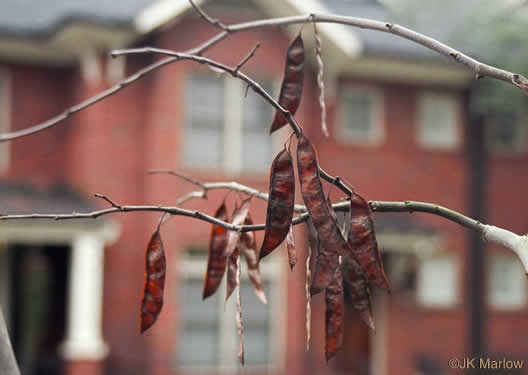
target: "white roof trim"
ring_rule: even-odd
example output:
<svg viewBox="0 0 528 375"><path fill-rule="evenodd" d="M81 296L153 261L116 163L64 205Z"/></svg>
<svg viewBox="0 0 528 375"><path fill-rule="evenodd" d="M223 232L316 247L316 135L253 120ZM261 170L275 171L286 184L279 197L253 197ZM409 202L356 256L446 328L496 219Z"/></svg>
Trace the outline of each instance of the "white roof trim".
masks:
<svg viewBox="0 0 528 375"><path fill-rule="evenodd" d="M331 23L320 23L317 27L320 32L324 34L326 38L334 43L349 57L357 57L362 53L363 47L361 40L358 37L350 28L343 25ZM292 6L299 15L314 13L327 14L331 12L319 1L317 0L287 0L286 2ZM264 2L273 6L271 1Z"/></svg>
<svg viewBox="0 0 528 375"><path fill-rule="evenodd" d="M134 27L138 33L143 34L150 32L169 22L189 9L191 6L188 0L159 0L140 12L136 17L134 21ZM328 9L318 0L280 0L276 1L266 0L254 0L255 3L272 14L276 14L278 12L282 15L303 15L313 13L329 13ZM348 57L356 57L360 55L363 48L361 40L348 28L342 25L337 24L321 23L318 28L325 38L335 45ZM194 0L197 5L203 4L206 0Z"/></svg>
<svg viewBox="0 0 528 375"><path fill-rule="evenodd" d="M174 18L183 13L192 6L190 5L188 0L159 0L142 10L136 17L134 21L134 26L137 32L141 34L147 33L169 22ZM205 0L194 0L199 7Z"/></svg>

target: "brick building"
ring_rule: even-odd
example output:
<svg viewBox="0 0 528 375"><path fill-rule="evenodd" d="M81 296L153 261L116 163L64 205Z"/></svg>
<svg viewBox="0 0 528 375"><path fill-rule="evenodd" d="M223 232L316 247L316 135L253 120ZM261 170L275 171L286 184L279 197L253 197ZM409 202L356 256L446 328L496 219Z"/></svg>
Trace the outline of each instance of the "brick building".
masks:
<svg viewBox="0 0 528 375"><path fill-rule="evenodd" d="M142 291L145 246L160 216L154 213L130 213L83 221L9 221L0 225L0 299L23 374L162 374L236 372L237 339L231 300L224 313L223 294L201 302L209 224L176 216L162 229L168 260L166 303L157 325L141 337L138 327L139 303ZM194 187L172 176L146 175L149 169L175 169L202 181L238 181L266 192L269 165L288 133L267 136L273 110L238 81L189 62L180 62L155 71L109 98L73 116L57 127L0 146L2 213L84 212L108 205L91 197L100 192L120 203L170 205ZM390 35L329 24L318 26L322 37L330 137L321 135L312 25L306 24L303 30L309 61L302 102L296 118L318 149L321 164L331 173L343 177L369 200L415 200L437 203L464 213L471 213L472 177L469 98L472 74L416 45ZM370 333L347 308L345 348L327 366L323 354L323 302L320 296L313 299L312 344L309 354L305 350L304 260L290 273L284 251L279 249L261 265L270 304L261 306L245 279L243 289L247 368L250 373L295 374L450 374L447 359L468 357L471 290L468 284L471 233L439 217L422 215L377 214L378 235L394 294L375 293L376 334ZM103 0L80 5L56 0L51 5L32 1L7 4L0 15L0 125L2 132L22 129L45 120L103 90L156 59L148 54L109 60L109 49L147 45L180 51L196 46L219 31L196 17L186 1L128 0L120 3ZM492 355L528 361L528 352L523 339L528 332L526 281L517 259L498 248L488 251L484 288L487 351ZM488 222L523 233L528 223L523 169L526 159L523 124L511 123L499 128L488 122L484 142L488 154L484 195ZM260 41L261 47L243 69L277 96L287 45L301 27L262 28L233 35L208 51L206 55L233 66ZM250 1L203 1L205 10L226 23L314 12L328 12L387 20L391 14L376 1ZM186 207L212 213L226 193L211 191L208 199L189 202ZM255 199L251 212L256 222L264 222L266 203ZM305 255L302 227L295 230L301 260Z"/></svg>

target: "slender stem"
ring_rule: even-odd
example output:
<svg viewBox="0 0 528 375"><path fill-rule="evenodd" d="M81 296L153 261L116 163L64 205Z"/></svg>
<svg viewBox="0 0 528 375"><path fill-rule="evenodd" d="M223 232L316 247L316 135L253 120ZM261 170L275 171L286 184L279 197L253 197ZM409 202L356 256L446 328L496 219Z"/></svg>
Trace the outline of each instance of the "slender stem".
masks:
<svg viewBox="0 0 528 375"><path fill-rule="evenodd" d="M203 190L207 190L207 188L199 181L184 174L171 170L160 170L154 169L156 170L150 170L146 173L151 174L167 174L175 176L180 178L188 182L189 183L199 187L203 189Z"/></svg>
<svg viewBox="0 0 528 375"><path fill-rule="evenodd" d="M228 32L230 31L228 26L227 26L218 20L211 17L205 12L196 4L192 1L194 0L189 0L190 3L193 8L200 16L208 22L222 30Z"/></svg>
<svg viewBox="0 0 528 375"><path fill-rule="evenodd" d="M260 42L255 45L255 46L248 54L244 59L242 59L240 63L238 63L234 70L234 74L238 73L239 70L254 56L256 51L260 46Z"/></svg>
<svg viewBox="0 0 528 375"><path fill-rule="evenodd" d="M460 225L473 230L482 231L482 224L478 221L452 210L439 205L430 203L409 201L401 202L375 201L370 201L369 204L371 208L374 212L406 212L410 213L417 212L428 213L443 217Z"/></svg>

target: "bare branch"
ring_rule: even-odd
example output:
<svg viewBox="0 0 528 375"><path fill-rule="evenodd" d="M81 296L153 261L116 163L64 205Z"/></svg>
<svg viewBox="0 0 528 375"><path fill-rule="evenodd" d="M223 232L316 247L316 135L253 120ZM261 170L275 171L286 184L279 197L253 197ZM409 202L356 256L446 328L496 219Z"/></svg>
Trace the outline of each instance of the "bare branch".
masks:
<svg viewBox="0 0 528 375"><path fill-rule="evenodd" d="M151 174L167 174L175 176L180 178L194 185L199 187L204 190L208 190L207 189L204 184L197 180L183 174L179 172L171 170L150 170L146 173Z"/></svg>
<svg viewBox="0 0 528 375"><path fill-rule="evenodd" d="M410 212L408 213L419 212L428 213L440 216L445 218L467 228L481 232L482 230L482 224L479 222L462 214L436 204L410 201L400 202L370 201L369 204L372 210L376 212Z"/></svg>
<svg viewBox="0 0 528 375"><path fill-rule="evenodd" d="M256 51L260 46L260 43L257 43L255 46L245 58L238 64L237 65L234 70L234 74L236 75L243 65L253 57Z"/></svg>
<svg viewBox="0 0 528 375"><path fill-rule="evenodd" d="M224 24L217 19L215 19L211 17L206 13L197 5L195 4L193 0L189 0L189 1L191 5L194 9L200 16L200 17L204 19L208 22L222 30L228 32L230 31L229 27Z"/></svg>
<svg viewBox="0 0 528 375"><path fill-rule="evenodd" d="M228 26L229 31L224 30L199 46L184 53L191 54L201 54L231 34L256 28L296 24L304 24L309 17L314 23L335 23L385 32L394 34L424 46L442 55L449 57L472 70L478 78L487 77L497 79L513 84L527 92L528 80L522 75L497 68L480 62L434 39L398 25L368 19L333 15L323 15L311 14L307 15L267 19L241 23ZM61 123L72 115L112 95L148 74L164 66L179 60L175 57L170 57L149 65L104 91L75 106L71 107L60 114L44 122L18 131L0 134L0 142L12 140L40 132Z"/></svg>
<svg viewBox="0 0 528 375"><path fill-rule="evenodd" d="M146 206L124 205L123 206L104 209L85 213L80 213L74 212L70 214L26 214L4 215L0 216L0 221L13 220L38 219L66 220L85 219L95 219L107 215L122 212L162 212L176 216L184 216L193 218L208 222L225 228L232 231L237 231L244 232L265 230L265 224L253 225L236 225L223 221L201 212L183 209L178 207L160 206ZM294 219L292 224L296 225L303 222L308 219L308 214L304 213Z"/></svg>
<svg viewBox="0 0 528 375"><path fill-rule="evenodd" d="M503 246L515 252L519 256L528 277L528 236L521 236L507 230L490 225L483 224L460 213L432 203L406 201L402 202L370 201L369 205L374 212L419 212L432 214L443 217L462 226L477 232L488 242ZM109 202L114 207L106 209L85 213L59 214L36 214L4 215L0 216L0 220L43 219L63 220L96 218L106 215L121 212L132 212L136 211L149 212L163 212L170 215L191 217L223 227L229 230L244 232L265 230L265 224L251 225L235 225L221 220L201 212L188 210L178 207L117 205L109 198L103 195L97 194L96 196ZM266 200L268 195L243 185L233 182L231 183L216 183L202 184L208 189L231 189ZM302 213L293 219L292 225L297 225L306 221L310 217L304 206L296 205L294 211ZM351 208L349 202L341 202L332 205L335 211L347 211ZM184 197L184 202L201 195L203 192L193 192ZM336 185L342 184L341 179L337 178L331 178ZM182 199L180 204L184 203Z"/></svg>
<svg viewBox="0 0 528 375"><path fill-rule="evenodd" d="M96 193L93 195L98 198L100 198L106 201L113 207L120 209L123 207L119 205L114 202L108 197L104 195Z"/></svg>

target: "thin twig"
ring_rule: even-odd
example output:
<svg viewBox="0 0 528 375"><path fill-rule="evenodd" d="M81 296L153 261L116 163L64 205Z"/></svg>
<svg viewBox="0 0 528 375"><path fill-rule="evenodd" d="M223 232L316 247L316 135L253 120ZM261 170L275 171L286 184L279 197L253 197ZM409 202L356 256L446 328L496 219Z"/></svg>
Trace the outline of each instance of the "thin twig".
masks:
<svg viewBox="0 0 528 375"><path fill-rule="evenodd" d="M207 189L204 185L204 184L197 180L181 173L176 171L170 170L150 170L146 173L151 174L167 174L175 176L180 178L206 191Z"/></svg>
<svg viewBox="0 0 528 375"><path fill-rule="evenodd" d="M166 212L172 215L186 216L209 222L223 227L229 230L245 232L252 231L265 230L265 224L253 225L235 225L218 219L198 211L188 210L177 207L165 206L151 206L124 205L85 213L59 214L26 214L4 215L0 216L0 220L41 219L50 219L57 220L97 218L102 216L119 212L132 212L136 211L159 212ZM435 204L420 202L398 202L370 201L369 203L373 211L380 212L423 212L437 215L459 224L470 229L482 232L485 225L460 213ZM335 211L347 211L351 205L347 201L336 203L332 205ZM308 217L305 206L300 206L304 213L301 214L292 221L294 225L304 222Z"/></svg>
<svg viewBox="0 0 528 375"><path fill-rule="evenodd" d="M229 27L224 24L217 19L215 19L211 17L206 13L197 5L192 1L194 0L189 0L190 4L199 15L200 17L204 19L208 22L222 30L228 32L230 31Z"/></svg>
<svg viewBox="0 0 528 375"><path fill-rule="evenodd" d="M503 246L515 252L520 259L528 276L528 236L521 236L507 230L490 225L486 225L453 210L434 204L422 202L394 202L370 201L369 204L373 211L380 212L420 212L432 214L443 217L460 225L477 232L488 242ZM244 232L265 230L265 224L251 225L234 225L198 211L187 210L177 207L149 206L134 206L125 205L86 213L58 214L26 214L4 215L0 216L0 220L45 219L61 220L97 218L106 215L121 212L132 212L136 211L149 212L164 212L171 215L185 216L194 218L220 226L232 231ZM350 209L350 202L341 202L332 205L335 211L346 211ZM304 222L310 217L306 211L293 219L292 225L297 225Z"/></svg>
<svg viewBox="0 0 528 375"><path fill-rule="evenodd" d="M100 198L106 201L113 207L118 208L116 209L121 209L122 207L122 206L117 204L108 197L105 195L97 193L95 193L94 196L98 198Z"/></svg>
<svg viewBox="0 0 528 375"><path fill-rule="evenodd" d="M260 42L255 45L255 46L243 60L238 64L236 66L234 70L234 75L236 76L238 72L254 55L256 51L260 46Z"/></svg>
<svg viewBox="0 0 528 375"><path fill-rule="evenodd" d="M199 46L185 52L189 54L201 54L210 48L234 33L258 28L305 23L308 17L315 23L335 23L379 31L394 34L426 47L444 56L451 57L454 61L467 67L475 73L479 78L486 77L501 80L522 88L528 86L528 80L522 75L497 68L480 62L434 39L398 25L363 18L328 15L309 14L309 15L275 18L241 23L228 26L229 31L224 30ZM0 134L0 142L12 140L31 135L52 127L66 120L73 114L85 109L94 104L112 95L148 74L166 65L176 62L178 58L170 57L147 66L108 89L74 106L67 109L62 113L46 121L18 131Z"/></svg>

